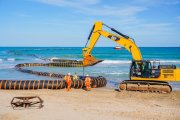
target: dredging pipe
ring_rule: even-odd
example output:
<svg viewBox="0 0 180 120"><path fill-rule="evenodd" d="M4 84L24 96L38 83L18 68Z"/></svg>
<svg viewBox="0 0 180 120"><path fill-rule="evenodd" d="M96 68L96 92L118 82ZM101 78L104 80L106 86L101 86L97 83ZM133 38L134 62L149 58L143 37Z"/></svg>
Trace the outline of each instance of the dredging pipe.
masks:
<svg viewBox="0 0 180 120"><path fill-rule="evenodd" d="M63 60L59 59L55 61L50 63L27 63L17 64L15 67L15 69L21 72L38 75L39 76L45 76L50 77L57 78L57 80L0 80L0 89L18 90L22 90L39 89L61 89L66 88L66 83L64 79L62 79L66 76L64 74L60 74L47 72L41 72L27 69L27 67L37 66L60 67L82 67L83 65L81 61L71 60ZM92 80L91 85L91 87L95 88L102 87L106 86L107 82L107 81L104 77L100 76L96 77L92 76L90 76ZM85 76L79 76L80 79L75 81L72 81L72 85L70 86L73 88L79 89L84 87L85 86L84 79L85 81Z"/></svg>

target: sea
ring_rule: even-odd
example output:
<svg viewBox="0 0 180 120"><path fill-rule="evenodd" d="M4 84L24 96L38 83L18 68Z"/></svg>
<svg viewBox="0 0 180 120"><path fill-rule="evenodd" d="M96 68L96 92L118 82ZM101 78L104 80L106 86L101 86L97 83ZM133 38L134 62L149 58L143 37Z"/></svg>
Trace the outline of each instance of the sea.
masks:
<svg viewBox="0 0 180 120"><path fill-rule="evenodd" d="M0 47L0 79L3 80L42 80L55 79L51 78L42 76L38 76L26 73L23 73L15 70L15 65L21 63L47 63L51 59L57 59L55 58L63 59L78 60L82 60L83 56L82 55L82 47ZM119 83L124 80L129 80L129 71L132 58L131 54L125 49L116 50L112 47L95 47L92 52L93 56L98 59L104 60L104 61L93 66L82 68L70 68L48 67L29 67L28 69L39 71L42 71L56 73L61 73L65 74L69 73L74 74L75 72L79 75L84 75L88 74L91 76L102 76L106 78L108 82L107 84L107 88L117 88ZM180 68L180 47L139 47L144 60L160 60L160 65L175 65ZM170 82L174 90L180 90L180 82Z"/></svg>

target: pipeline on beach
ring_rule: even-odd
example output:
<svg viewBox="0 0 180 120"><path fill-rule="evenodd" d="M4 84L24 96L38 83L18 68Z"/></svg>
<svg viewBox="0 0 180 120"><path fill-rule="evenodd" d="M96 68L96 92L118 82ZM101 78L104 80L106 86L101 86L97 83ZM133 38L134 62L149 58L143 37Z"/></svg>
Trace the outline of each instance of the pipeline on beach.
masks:
<svg viewBox="0 0 180 120"><path fill-rule="evenodd" d="M58 67L83 67L83 65L82 61L70 60L57 59L52 62L48 63L27 63L17 64L15 67L15 69L21 72L32 74L40 76L45 76L50 77L57 78L57 80L0 80L0 89L19 90L39 89L62 89L67 87L65 80L63 79L65 75L64 74L60 74L47 72L43 72L35 71L27 69L27 67L39 66ZM107 81L104 77L100 76L97 77L91 76L92 81L91 86L92 88L102 87L106 86L107 82ZM85 76L79 76L80 79L75 81L72 81L72 83L71 87L74 88L79 89L84 87L85 86L84 79L85 81Z"/></svg>

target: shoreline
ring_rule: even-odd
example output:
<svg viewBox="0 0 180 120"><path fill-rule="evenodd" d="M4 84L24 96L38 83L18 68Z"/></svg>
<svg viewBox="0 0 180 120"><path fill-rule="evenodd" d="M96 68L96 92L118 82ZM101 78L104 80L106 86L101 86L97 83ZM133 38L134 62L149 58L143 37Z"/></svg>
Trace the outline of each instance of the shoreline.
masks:
<svg viewBox="0 0 180 120"><path fill-rule="evenodd" d="M106 88L93 88L92 91L87 91L80 89L72 89L67 93L65 89L59 90L45 90L47 89L39 90L0 90L1 97L0 100L0 120L37 120L42 119L47 120L51 119L64 120L76 119L81 120L87 119L88 120L98 119L109 120L119 120L150 119L159 119L157 120L172 119L176 120L180 119L180 90L173 91L169 94L151 93L134 92L126 91L118 92L113 89L104 87ZM45 106L41 109L35 109L13 110L11 107L10 102L14 96L40 96L44 101L43 105Z"/></svg>

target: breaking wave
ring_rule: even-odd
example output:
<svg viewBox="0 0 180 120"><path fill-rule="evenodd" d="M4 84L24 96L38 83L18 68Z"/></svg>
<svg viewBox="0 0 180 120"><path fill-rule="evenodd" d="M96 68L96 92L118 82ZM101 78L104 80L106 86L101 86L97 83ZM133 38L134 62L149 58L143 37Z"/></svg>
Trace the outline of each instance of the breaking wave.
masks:
<svg viewBox="0 0 180 120"><path fill-rule="evenodd" d="M160 60L161 63L180 63L180 60Z"/></svg>
<svg viewBox="0 0 180 120"><path fill-rule="evenodd" d="M17 59L13 58L7 58L7 61L15 61Z"/></svg>
<svg viewBox="0 0 180 120"><path fill-rule="evenodd" d="M129 64L132 62L129 60L104 60L104 61L100 63L104 64ZM179 65L180 61L180 60L160 60L160 63L178 63Z"/></svg>
<svg viewBox="0 0 180 120"><path fill-rule="evenodd" d="M22 61L26 59L20 58L0 58L0 62L8 61L11 62L18 61Z"/></svg>
<svg viewBox="0 0 180 120"><path fill-rule="evenodd" d="M122 60L105 60L101 63L104 64L128 64L132 62L130 61L126 60L128 61Z"/></svg>
<svg viewBox="0 0 180 120"><path fill-rule="evenodd" d="M111 75L126 75L130 73L120 72L113 72L111 73L106 73L104 74Z"/></svg>
<svg viewBox="0 0 180 120"><path fill-rule="evenodd" d="M99 74L112 75L126 75L130 73L124 72L104 72L100 71L102 72L91 72L94 74Z"/></svg>

